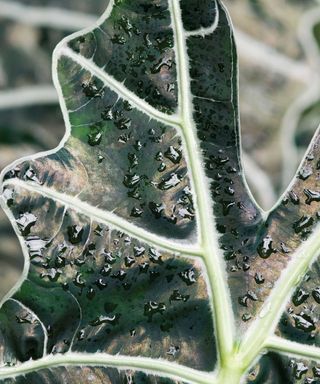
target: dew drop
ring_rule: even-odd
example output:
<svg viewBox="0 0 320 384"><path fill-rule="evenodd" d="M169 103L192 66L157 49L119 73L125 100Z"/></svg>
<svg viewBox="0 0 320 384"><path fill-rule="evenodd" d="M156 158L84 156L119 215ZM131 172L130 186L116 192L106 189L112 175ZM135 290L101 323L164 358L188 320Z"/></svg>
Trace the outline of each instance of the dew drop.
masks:
<svg viewBox="0 0 320 384"><path fill-rule="evenodd" d="M36 236L29 236L26 240L26 244L29 251L29 254L31 258L38 257L42 257L42 253L44 249L45 249L47 245L47 241L45 241Z"/></svg>
<svg viewBox="0 0 320 384"><path fill-rule="evenodd" d="M298 362L293 364L293 369L294 375L296 379L300 379L308 372L308 368L305 364L301 362Z"/></svg>
<svg viewBox="0 0 320 384"><path fill-rule="evenodd" d="M182 158L182 154L181 151L176 148L172 146L170 146L168 150L164 153L165 157L172 161L175 164L181 163L180 162Z"/></svg>
<svg viewBox="0 0 320 384"><path fill-rule="evenodd" d="M154 202L150 202L149 204L149 208L155 217L156 218L158 219L161 218L162 214L163 210L164 212L164 208L163 204L159 204Z"/></svg>
<svg viewBox="0 0 320 384"><path fill-rule="evenodd" d="M309 190L311 189L304 189L304 192L307 197L306 202L306 204L310 205L313 202L320 202L320 192Z"/></svg>
<svg viewBox="0 0 320 384"><path fill-rule="evenodd" d="M54 268L50 268L48 271L44 272L41 273L40 277L43 278L47 277L51 282L56 282L58 280L62 273L63 272L59 269Z"/></svg>
<svg viewBox="0 0 320 384"><path fill-rule="evenodd" d="M315 288L312 292L312 295L315 301L319 304L320 304L320 287Z"/></svg>
<svg viewBox="0 0 320 384"><path fill-rule="evenodd" d="M144 309L144 315L148 317L150 322L152 319L154 314L158 313L162 314L164 313L166 309L166 305L163 303L158 303L153 301L149 301L149 302L145 304Z"/></svg>
<svg viewBox="0 0 320 384"><path fill-rule="evenodd" d="M114 326L118 324L121 316L120 314L116 314L113 316L105 316L101 315L94 320L90 322L90 325L93 326L98 326L104 324L108 324Z"/></svg>
<svg viewBox="0 0 320 384"><path fill-rule="evenodd" d="M295 323L295 327L305 332L310 332L315 330L316 329L315 324L314 322L310 316L302 312L298 315L293 314L292 317L294 319Z"/></svg>
<svg viewBox="0 0 320 384"><path fill-rule="evenodd" d="M20 215L20 216L16 221L17 224L23 236L25 236L29 234L31 230L31 228L35 225L37 221L37 217L31 213L30 212L26 212L26 213Z"/></svg>
<svg viewBox="0 0 320 384"><path fill-rule="evenodd" d="M179 273L179 277L189 286L195 283L196 283L196 278L195 273L193 269L188 269L184 271Z"/></svg>
<svg viewBox="0 0 320 384"><path fill-rule="evenodd" d="M68 238L70 243L74 245L78 244L82 241L84 230L81 226L78 225L68 226Z"/></svg>
<svg viewBox="0 0 320 384"><path fill-rule="evenodd" d="M135 255L133 256L138 257L142 256L145 252L145 248L141 246L136 246L133 248L134 254Z"/></svg>
<svg viewBox="0 0 320 384"><path fill-rule="evenodd" d="M260 285L261 283L262 285L265 281L265 280L262 274L260 273L256 273L255 276L255 282Z"/></svg>
<svg viewBox="0 0 320 384"><path fill-rule="evenodd" d="M314 221L314 219L310 216L302 216L300 219L293 224L293 228L297 234L301 233L303 230L313 225Z"/></svg>
<svg viewBox="0 0 320 384"><path fill-rule="evenodd" d="M271 237L269 235L265 237L259 245L257 250L259 255L263 258L267 258L271 256L271 254L276 252L276 249L273 248L273 241Z"/></svg>
<svg viewBox="0 0 320 384"><path fill-rule="evenodd" d="M8 206L9 207L13 205L14 199L14 190L13 190L9 188L5 188L3 192L3 198L4 198L6 203Z"/></svg>
<svg viewBox="0 0 320 384"><path fill-rule="evenodd" d="M135 207L131 210L131 212L130 216L133 217L141 217L143 213L143 210L139 208Z"/></svg>
<svg viewBox="0 0 320 384"><path fill-rule="evenodd" d="M180 347L179 346L175 346L171 345L169 348L168 352L167 350L167 355L169 355L173 357L177 357L176 356L179 352L180 351Z"/></svg>
<svg viewBox="0 0 320 384"><path fill-rule="evenodd" d="M298 289L295 293L292 300L294 305L297 306L301 305L303 303L307 300L310 295L302 289Z"/></svg>
<svg viewBox="0 0 320 384"><path fill-rule="evenodd" d="M309 166L305 166L307 167L302 168L299 173L298 177L303 180L305 181L306 180L311 176L313 172L311 167Z"/></svg>
<svg viewBox="0 0 320 384"><path fill-rule="evenodd" d="M242 315L242 319L244 322L248 322L252 317L249 313L246 313Z"/></svg>
<svg viewBox="0 0 320 384"><path fill-rule="evenodd" d="M181 176L176 174L177 173L172 173L170 176L164 179L158 184L158 188L161 190L168 190L175 187L181 182L182 178Z"/></svg>
<svg viewBox="0 0 320 384"><path fill-rule="evenodd" d="M141 179L141 177L139 175L135 174L132 175L128 174L124 176L123 184L128 188L132 188L136 186L136 185L140 183Z"/></svg>

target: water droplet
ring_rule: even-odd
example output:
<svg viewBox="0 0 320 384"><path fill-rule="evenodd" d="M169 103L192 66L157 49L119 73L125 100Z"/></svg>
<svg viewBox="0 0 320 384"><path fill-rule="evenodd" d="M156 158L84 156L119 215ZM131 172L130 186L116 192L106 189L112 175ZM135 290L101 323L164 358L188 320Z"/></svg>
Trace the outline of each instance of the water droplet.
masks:
<svg viewBox="0 0 320 384"><path fill-rule="evenodd" d="M47 241L43 240L36 236L31 236L26 239L26 244L29 251L29 254L31 258L40 257L42 257L42 253L44 249L45 249L47 245Z"/></svg>
<svg viewBox="0 0 320 384"><path fill-rule="evenodd" d="M88 134L88 144L91 146L96 146L100 144L102 140L102 132L100 131L95 131Z"/></svg>
<svg viewBox="0 0 320 384"><path fill-rule="evenodd" d="M304 192L307 197L306 202L306 204L310 205L313 202L320 202L320 192L309 190L311 189L304 189Z"/></svg>
<svg viewBox="0 0 320 384"><path fill-rule="evenodd" d="M158 168L159 173L160 172L164 172L166 169L167 168L165 163L162 162L162 164L161 162Z"/></svg>
<svg viewBox="0 0 320 384"><path fill-rule="evenodd" d="M139 265L139 269L140 273L147 273L147 272L149 268L149 264L146 262L143 263Z"/></svg>
<svg viewBox="0 0 320 384"><path fill-rule="evenodd" d="M95 297L95 293L96 294L94 289L91 287L89 287L87 291L86 295L89 300L91 300Z"/></svg>
<svg viewBox="0 0 320 384"><path fill-rule="evenodd" d="M161 218L164 208L163 204L158 204L154 202L150 202L149 204L149 208L155 217L156 218L158 219Z"/></svg>
<svg viewBox="0 0 320 384"><path fill-rule="evenodd" d="M125 266L127 267L131 267L135 262L135 258L131 256L127 256L125 259Z"/></svg>
<svg viewBox="0 0 320 384"><path fill-rule="evenodd" d="M105 252L103 254L105 258L105 262L109 264L113 264L115 263L117 259L116 256L114 256L112 252L109 252L105 250Z"/></svg>
<svg viewBox="0 0 320 384"><path fill-rule="evenodd" d="M34 169L30 168L27 168L29 169L25 172L24 177L25 180L29 180L34 182L38 184L41 184L40 180L38 178Z"/></svg>
<svg viewBox="0 0 320 384"><path fill-rule="evenodd" d="M320 304L320 287L315 288L312 292L312 295L315 301L319 304Z"/></svg>
<svg viewBox="0 0 320 384"><path fill-rule="evenodd" d="M134 254L135 255L133 256L138 257L142 256L145 252L145 248L141 246L136 246L133 248Z"/></svg>
<svg viewBox="0 0 320 384"><path fill-rule="evenodd" d="M180 351L180 347L179 346L175 346L171 345L169 348L168 352L167 350L167 355L169 355L173 357L175 357L178 353Z"/></svg>
<svg viewBox="0 0 320 384"><path fill-rule="evenodd" d="M293 191L289 192L289 197L291 202L295 205L299 205L300 201L300 200L297 194Z"/></svg>
<svg viewBox="0 0 320 384"><path fill-rule="evenodd" d="M104 93L102 88L99 89L95 83L90 81L82 84L83 93L84 93L86 97L91 98L97 98L102 97Z"/></svg>
<svg viewBox="0 0 320 384"><path fill-rule="evenodd" d="M162 263L161 254L160 252L153 248L150 248L149 251L149 257L150 261L154 262L155 263L161 264Z"/></svg>
<svg viewBox="0 0 320 384"><path fill-rule="evenodd" d="M107 282L100 278L101 279L96 280L95 284L96 284L97 287L101 290L105 289L108 285Z"/></svg>
<svg viewBox="0 0 320 384"><path fill-rule="evenodd" d="M307 300L310 295L302 289L298 289L295 293L292 300L294 305L297 306L301 305L303 303Z"/></svg>
<svg viewBox="0 0 320 384"><path fill-rule="evenodd" d="M141 179L141 177L139 175L135 174L132 175L128 174L124 176L123 184L128 188L132 188L136 186L136 185L140 183Z"/></svg>
<svg viewBox="0 0 320 384"><path fill-rule="evenodd" d="M131 120L128 118L123 118L118 120L114 123L116 127L120 130L126 130L130 128L131 124Z"/></svg>
<svg viewBox="0 0 320 384"><path fill-rule="evenodd" d="M303 180L307 180L312 174L313 172L311 167L309 166L307 166L303 168L299 171L299 173L298 177Z"/></svg>
<svg viewBox="0 0 320 384"><path fill-rule="evenodd" d="M68 226L68 239L71 244L75 245L81 243L83 237L84 229L80 226L78 225Z"/></svg>
<svg viewBox="0 0 320 384"><path fill-rule="evenodd" d="M296 379L301 379L308 371L308 367L301 362L297 362L293 364L293 369L294 375Z"/></svg>
<svg viewBox="0 0 320 384"><path fill-rule="evenodd" d="M105 316L101 315L94 320L90 322L90 325L93 326L98 326L104 324L108 324L114 326L118 324L121 316L120 314L116 314L113 316Z"/></svg>
<svg viewBox="0 0 320 384"><path fill-rule="evenodd" d="M101 164L105 158L104 156L100 155L98 155L98 163Z"/></svg>
<svg viewBox="0 0 320 384"><path fill-rule="evenodd" d="M259 255L263 258L267 258L271 256L271 254L276 252L276 249L273 248L273 241L271 237L269 235L265 237L259 245L257 250Z"/></svg>
<svg viewBox="0 0 320 384"><path fill-rule="evenodd" d="M125 44L127 40L126 39L123 35L115 34L111 39L111 41L115 44L123 45Z"/></svg>
<svg viewBox="0 0 320 384"><path fill-rule="evenodd" d="M109 265L107 265L103 267L100 272L101 275L106 277L106 276L110 275L111 271L112 271L112 267Z"/></svg>
<svg viewBox="0 0 320 384"><path fill-rule="evenodd" d="M78 272L74 280L73 281L74 285L75 285L80 288L81 288L85 287L85 283L82 279L82 274Z"/></svg>
<svg viewBox="0 0 320 384"><path fill-rule="evenodd" d="M154 314L158 313L162 314L164 313L166 309L166 305L163 303L158 303L153 301L149 301L149 302L145 304L144 309L144 315L148 317L150 322L152 319Z"/></svg>
<svg viewBox="0 0 320 384"><path fill-rule="evenodd" d="M77 337L78 341L80 341L84 340L85 336L85 331L86 330L82 329L78 331Z"/></svg>
<svg viewBox="0 0 320 384"><path fill-rule="evenodd" d="M281 241L280 245L281 251L286 254L287 254L291 251L290 250L283 241L282 243Z"/></svg>
<svg viewBox="0 0 320 384"><path fill-rule="evenodd" d="M61 276L62 272L60 269L52 268L51 267L48 271L44 272L41 273L40 277L43 278L47 277L51 282L56 282L60 276Z"/></svg>
<svg viewBox="0 0 320 384"><path fill-rule="evenodd" d="M262 284L266 281L265 280L262 274L260 273L256 273L255 276L255 282L258 284Z"/></svg>
<svg viewBox="0 0 320 384"><path fill-rule="evenodd" d="M115 273L111 275L112 278L117 279L121 281L123 281L126 277L127 273L123 270L121 269Z"/></svg>
<svg viewBox="0 0 320 384"><path fill-rule="evenodd" d="M314 219L310 216L302 216L300 219L293 224L293 228L297 234L302 232L305 229L313 225L314 221Z"/></svg>
<svg viewBox="0 0 320 384"><path fill-rule="evenodd" d="M221 200L220 202L222 206L222 212L224 216L227 216L229 214L232 207L235 206L235 202L233 201L229 201Z"/></svg>
<svg viewBox="0 0 320 384"><path fill-rule="evenodd" d="M106 121L110 121L114 119L114 116L112 111L112 107L110 106L111 107L106 107L101 114L101 118Z"/></svg>
<svg viewBox="0 0 320 384"><path fill-rule="evenodd" d="M170 146L168 150L164 153L165 157L172 161L175 164L181 163L180 162L182 158L182 154L181 151L176 148L172 146Z"/></svg>
<svg viewBox="0 0 320 384"><path fill-rule="evenodd" d="M19 324L32 324L36 321L34 321L31 314L29 313L25 314L27 315L21 316L16 316L16 322Z"/></svg>
<svg viewBox="0 0 320 384"><path fill-rule="evenodd" d="M3 197L5 200L8 207L12 206L14 201L14 190L9 188L5 188L3 192Z"/></svg>
<svg viewBox="0 0 320 384"><path fill-rule="evenodd" d="M171 175L161 181L158 185L158 188L161 190L168 190L175 187L181 182L182 178L181 176L176 174L177 173L172 173Z"/></svg>
<svg viewBox="0 0 320 384"><path fill-rule="evenodd" d="M35 225L37 221L37 217L31 213L29 212L27 212L20 215L19 219L16 220L16 222L23 236L25 236L29 234L31 230L31 228Z"/></svg>
<svg viewBox="0 0 320 384"><path fill-rule="evenodd" d="M246 313L242 315L242 319L244 322L248 322L252 317L249 313Z"/></svg>
<svg viewBox="0 0 320 384"><path fill-rule="evenodd" d="M313 373L315 377L320 377L320 368L318 367L313 367Z"/></svg>
<svg viewBox="0 0 320 384"><path fill-rule="evenodd" d="M168 69L172 68L173 61L171 57L162 57L151 69L151 73L154 74L159 73L163 67L167 67Z"/></svg>
<svg viewBox="0 0 320 384"><path fill-rule="evenodd" d="M188 269L184 271L179 273L179 277L189 286L195 283L196 283L196 278L195 273L193 269Z"/></svg>
<svg viewBox="0 0 320 384"><path fill-rule="evenodd" d="M294 319L295 323L295 327L305 332L310 332L315 330L316 329L315 324L312 318L308 315L302 312L298 315L293 314L292 317Z"/></svg>

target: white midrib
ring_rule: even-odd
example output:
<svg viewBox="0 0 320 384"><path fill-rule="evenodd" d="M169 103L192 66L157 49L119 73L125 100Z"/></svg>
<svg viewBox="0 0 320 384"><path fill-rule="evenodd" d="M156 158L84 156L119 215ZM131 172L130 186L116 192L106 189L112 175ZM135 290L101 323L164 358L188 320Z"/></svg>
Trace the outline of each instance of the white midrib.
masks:
<svg viewBox="0 0 320 384"><path fill-rule="evenodd" d="M180 100L180 105L181 125L186 146L196 199L196 205L198 216L198 222L204 257L212 293L213 306L215 325L215 329L218 345L218 349L220 353L221 365L224 365L224 360L230 356L234 345L233 338L234 323L231 308L230 297L226 283L227 280L224 266L221 261L223 258L218 243L213 215L213 204L208 193L209 183L205 175L203 165L200 159L200 147L197 138L196 128L193 116L193 103L191 89L191 83L187 50L186 37L182 22L181 10L178 0L169 0L169 6L171 13L172 25L176 42L176 56L178 76L178 84Z"/></svg>
<svg viewBox="0 0 320 384"><path fill-rule="evenodd" d="M175 241L171 241L166 238L154 234L125 220L118 216L110 212L92 206L75 197L62 193L42 185L40 186L33 182L28 182L14 178L3 183L3 187L12 186L23 188L31 192L35 192L40 195L52 199L61 204L84 214L94 220L125 233L142 242L146 242L151 245L153 245L162 250L181 254L181 255L193 257L198 256L202 256L202 251L195 245L179 243Z"/></svg>

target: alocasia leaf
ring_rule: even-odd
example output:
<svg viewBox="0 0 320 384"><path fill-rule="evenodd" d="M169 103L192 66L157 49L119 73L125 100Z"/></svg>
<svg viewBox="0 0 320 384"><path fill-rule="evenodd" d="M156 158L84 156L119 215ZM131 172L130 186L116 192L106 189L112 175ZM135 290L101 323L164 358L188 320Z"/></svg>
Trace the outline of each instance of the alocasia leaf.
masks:
<svg viewBox="0 0 320 384"><path fill-rule="evenodd" d="M238 102L237 57L230 20L220 1L158 0L114 0L96 27L69 37L61 42L54 53L54 76L67 129L66 137L57 149L16 163L3 172L2 204L15 227L25 253L25 268L20 282L3 301L0 313L0 377L3 383L143 382L239 383L243 381L260 383L295 382L317 366L305 369L287 356L293 355L314 361L320 360L319 350L299 335L291 341L281 337L293 334L285 330L283 322L275 329L293 289L303 279L310 263L317 257L320 243L317 227L319 198L319 139L317 135L294 181L277 206L267 213L259 208L248 190L241 165ZM316 320L304 309L290 318L301 324L311 323L306 331L315 332ZM268 349L268 354L257 362L261 354ZM313 282L319 278L315 268Z"/></svg>

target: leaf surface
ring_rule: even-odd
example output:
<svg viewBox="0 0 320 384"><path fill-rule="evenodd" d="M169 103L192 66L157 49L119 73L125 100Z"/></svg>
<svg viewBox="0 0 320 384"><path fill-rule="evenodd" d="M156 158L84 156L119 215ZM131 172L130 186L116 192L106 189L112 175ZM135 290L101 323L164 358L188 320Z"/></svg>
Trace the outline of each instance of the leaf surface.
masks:
<svg viewBox="0 0 320 384"><path fill-rule="evenodd" d="M78 365L144 369L155 376L197 382L238 382L268 343L284 304L310 262L317 256L320 241L317 235L317 207L320 200L318 188L318 135L314 141L296 178L279 204L267 214L259 208L248 190L241 163L238 102L237 54L228 13L219 1L196 2L171 0L144 1L115 0L95 28L71 36L60 43L54 55L54 76L67 129L65 138L56 150L17 162L3 173L3 204L17 231L26 257L24 273L19 283L2 304L0 315L0 355L3 365L14 365L11 372L31 374L33 380L54 382L48 371L51 367L59 379L67 375L69 383L76 383L78 375L93 375L93 380L120 381L113 375L124 375L105 368L79 370ZM157 382L162 380L151 376L142 379ZM0 376L10 376L8 367ZM29 359L34 359L34 374Z"/></svg>

